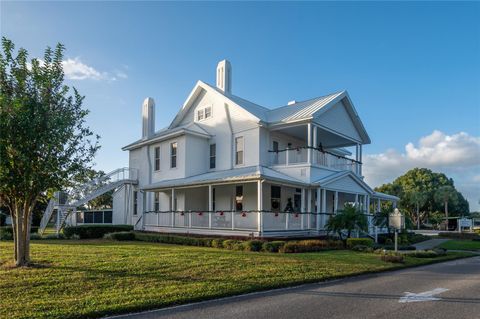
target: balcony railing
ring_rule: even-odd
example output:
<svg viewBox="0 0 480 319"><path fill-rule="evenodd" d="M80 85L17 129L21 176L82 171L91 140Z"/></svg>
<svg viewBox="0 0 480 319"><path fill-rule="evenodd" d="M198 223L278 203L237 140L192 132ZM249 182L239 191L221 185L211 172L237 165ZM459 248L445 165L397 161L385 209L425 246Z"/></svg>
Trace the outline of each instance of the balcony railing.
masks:
<svg viewBox="0 0 480 319"><path fill-rule="evenodd" d="M309 163L308 154L308 150L311 149L312 155L311 163L317 165L323 166L340 170L349 170L357 174L361 162L325 151L319 148L309 147L303 147L293 148L274 151L269 150L270 161L270 165L292 165L296 164Z"/></svg>

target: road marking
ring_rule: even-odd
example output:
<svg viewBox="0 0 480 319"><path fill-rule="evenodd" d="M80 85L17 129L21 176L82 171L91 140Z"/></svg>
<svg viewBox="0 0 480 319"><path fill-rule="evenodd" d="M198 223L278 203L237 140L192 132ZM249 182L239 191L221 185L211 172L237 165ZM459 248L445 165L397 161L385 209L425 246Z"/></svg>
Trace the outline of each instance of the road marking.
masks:
<svg viewBox="0 0 480 319"><path fill-rule="evenodd" d="M444 292L448 291L450 289L442 288L436 288L436 289L420 293L417 293L405 292L405 296L400 298L399 302L402 303L418 302L429 301L435 301L440 300L442 299L438 297L434 297L434 295L437 295Z"/></svg>

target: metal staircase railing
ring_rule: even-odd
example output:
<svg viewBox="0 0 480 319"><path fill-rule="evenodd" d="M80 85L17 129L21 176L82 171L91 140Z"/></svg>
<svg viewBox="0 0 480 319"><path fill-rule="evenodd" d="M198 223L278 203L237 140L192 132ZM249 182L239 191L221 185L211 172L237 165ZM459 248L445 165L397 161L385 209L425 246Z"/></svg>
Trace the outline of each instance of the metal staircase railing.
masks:
<svg viewBox="0 0 480 319"><path fill-rule="evenodd" d="M72 210L76 210L76 207L83 205L97 197L102 195L107 192L117 188L124 184L133 184L137 183L138 177L138 173L137 169L129 168L119 168L107 174L79 186L71 190L67 193L67 197L63 203L60 203L60 192L56 192L54 197L50 200L42 218L38 232L43 234L52 217L54 211L56 208L58 214L56 222L56 229L57 233L61 230L68 216Z"/></svg>
<svg viewBox="0 0 480 319"><path fill-rule="evenodd" d="M38 233L42 235L46 228L48 223L52 216L54 210L54 206L55 206L57 202L57 198L53 197L49 202L45 211L42 217L38 231ZM55 193L55 195L56 197L57 193Z"/></svg>

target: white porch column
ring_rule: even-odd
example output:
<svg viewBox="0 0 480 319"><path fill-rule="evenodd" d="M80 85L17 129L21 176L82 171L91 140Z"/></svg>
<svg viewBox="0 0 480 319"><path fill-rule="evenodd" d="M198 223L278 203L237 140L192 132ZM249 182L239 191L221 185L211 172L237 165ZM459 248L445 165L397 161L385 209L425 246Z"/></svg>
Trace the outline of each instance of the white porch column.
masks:
<svg viewBox="0 0 480 319"><path fill-rule="evenodd" d="M336 214L338 209L338 191L335 191L334 206L334 214Z"/></svg>
<svg viewBox="0 0 480 319"><path fill-rule="evenodd" d="M263 191L263 181L259 180L257 182L257 209L258 213L257 218L257 225L259 234L260 236L263 231Z"/></svg>
<svg viewBox="0 0 480 319"><path fill-rule="evenodd" d="M326 193L326 189L322 189L321 209L322 215L322 228L325 228L325 225L327 221L327 216L326 214L327 210L326 201L327 203Z"/></svg>
<svg viewBox="0 0 480 319"><path fill-rule="evenodd" d="M377 208L376 206L377 211L375 212L381 212L381 200L379 199L377 199Z"/></svg>
<svg viewBox="0 0 480 319"><path fill-rule="evenodd" d="M365 209L367 214L370 214L370 197L371 196L367 195L365 197L365 203L366 207L365 205L366 208Z"/></svg>
<svg viewBox="0 0 480 319"><path fill-rule="evenodd" d="M212 185L208 185L208 222L208 226L211 230L212 224L212 216L213 204Z"/></svg>
<svg viewBox="0 0 480 319"><path fill-rule="evenodd" d="M173 187L171 190L171 222L171 226L174 227L174 220L176 207L175 206L175 190Z"/></svg>
<svg viewBox="0 0 480 319"><path fill-rule="evenodd" d="M312 148L311 150L312 144L312 125L313 124L309 123L307 125L307 135L308 133L307 140L307 146L308 144L307 155L308 159L307 161L310 165L312 162Z"/></svg>
<svg viewBox="0 0 480 319"><path fill-rule="evenodd" d="M312 189L308 189L307 192L307 209L308 213L307 218L307 229L310 229L311 225L312 204L312 194L313 190Z"/></svg>
<svg viewBox="0 0 480 319"><path fill-rule="evenodd" d="M313 147L317 148L318 146L317 130L317 126L314 125L313 128ZM312 162L316 164L318 163L318 151L314 150L313 151L313 155Z"/></svg>
<svg viewBox="0 0 480 319"><path fill-rule="evenodd" d="M357 194L355 194L355 204L356 208L358 208L359 202L359 195Z"/></svg>
<svg viewBox="0 0 480 319"><path fill-rule="evenodd" d="M357 162L355 166L355 173L358 174L359 174L359 166L358 162L360 161L360 145L358 144L356 144L356 150L355 159Z"/></svg>
<svg viewBox="0 0 480 319"><path fill-rule="evenodd" d="M301 228L303 231L304 227L304 214L303 214L305 211L305 188L302 188L301 191L301 210L300 214L301 222Z"/></svg>
<svg viewBox="0 0 480 319"><path fill-rule="evenodd" d="M363 147L361 143L359 146L359 157L358 161L361 163L363 163L362 161L363 151ZM362 175L362 164L357 163L359 164L357 164L358 169L358 173L361 177Z"/></svg>
<svg viewBox="0 0 480 319"><path fill-rule="evenodd" d="M316 228L318 232L320 229L320 222L321 214L320 216L321 210L321 190L319 186L316 191L316 212L317 216L316 223Z"/></svg>

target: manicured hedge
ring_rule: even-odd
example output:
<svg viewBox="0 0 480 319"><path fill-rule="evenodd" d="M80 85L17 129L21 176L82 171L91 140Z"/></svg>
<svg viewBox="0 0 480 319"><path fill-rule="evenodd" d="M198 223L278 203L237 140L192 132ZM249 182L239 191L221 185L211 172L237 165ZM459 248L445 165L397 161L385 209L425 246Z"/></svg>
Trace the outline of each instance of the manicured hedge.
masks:
<svg viewBox="0 0 480 319"><path fill-rule="evenodd" d="M104 238L106 239L110 239L120 241L131 241L135 240L135 235L133 232L129 231L122 231L124 232L119 232L109 233L105 234Z"/></svg>
<svg viewBox="0 0 480 319"><path fill-rule="evenodd" d="M371 238L349 238L346 240L346 244L347 248L351 249L352 248L355 246L359 245L371 247L373 246L374 242Z"/></svg>
<svg viewBox="0 0 480 319"><path fill-rule="evenodd" d="M64 235L68 238L73 237L71 236L76 235L81 239L91 239L102 238L108 233L118 232L125 231L129 231L133 230L133 226L129 225L82 225L78 226L68 226L64 228Z"/></svg>
<svg viewBox="0 0 480 319"><path fill-rule="evenodd" d="M13 240L13 227L11 226L1 226L0 229L0 240ZM38 231L38 226L32 226L31 229L31 235L33 235L37 233Z"/></svg>
<svg viewBox="0 0 480 319"><path fill-rule="evenodd" d="M302 240L300 241L294 241L286 242L283 246L279 248L279 252L284 253L297 253L314 252L325 251L323 250L343 249L344 247L342 241L338 240Z"/></svg>
<svg viewBox="0 0 480 319"><path fill-rule="evenodd" d="M276 253L280 251L278 250L284 246L286 242L284 241L271 241L269 242L264 242L262 246L262 250L266 252L269 252Z"/></svg>
<svg viewBox="0 0 480 319"><path fill-rule="evenodd" d="M461 239L461 240L465 239L470 240L480 239L480 235L476 233L467 233L449 232L440 232L439 235L441 237L456 239Z"/></svg>
<svg viewBox="0 0 480 319"><path fill-rule="evenodd" d="M140 241L155 242L160 243L182 245L195 246L212 247L214 242L218 239L209 238L189 237L183 236L171 235L156 233L134 232L135 239ZM222 246L217 246L220 248Z"/></svg>

